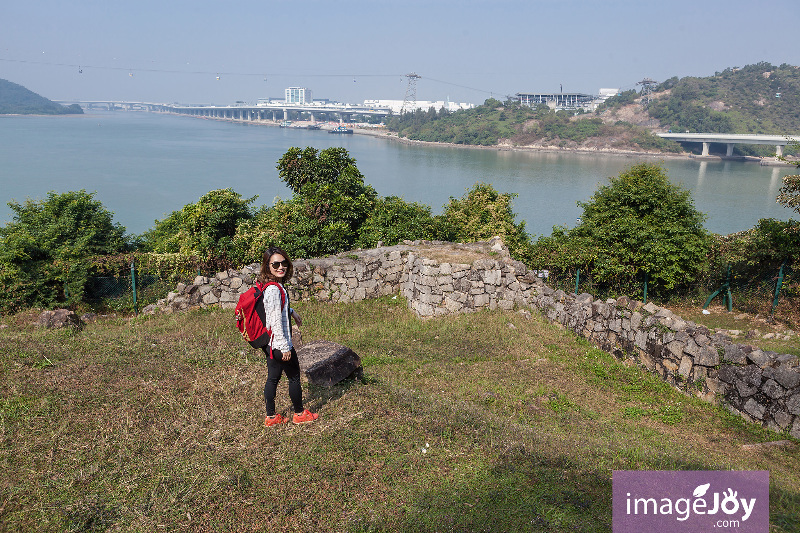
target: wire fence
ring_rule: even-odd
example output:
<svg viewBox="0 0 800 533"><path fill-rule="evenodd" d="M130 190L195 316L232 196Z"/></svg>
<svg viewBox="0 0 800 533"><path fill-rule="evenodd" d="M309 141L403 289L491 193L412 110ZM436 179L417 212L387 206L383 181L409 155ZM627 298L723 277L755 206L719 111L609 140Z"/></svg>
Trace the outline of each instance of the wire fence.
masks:
<svg viewBox="0 0 800 533"><path fill-rule="evenodd" d="M226 262L217 259L201 260L195 257L187 257L176 254L165 254L146 253L142 254L124 254L94 258L93 266L97 274L88 277L83 288L82 301L96 308L104 308L123 313L138 313L142 308L163 298L180 282L191 282L196 275L211 276L230 267ZM65 283L65 297L69 296Z"/></svg>
<svg viewBox="0 0 800 533"><path fill-rule="evenodd" d="M704 278L690 286L682 288L680 292L660 293L654 291L646 273L640 273L632 279L615 283L598 283L591 271L586 269L540 270L539 274L550 287L574 294L589 293L597 297L619 296L624 295L645 302L654 296L664 301L693 299L705 307L712 305L721 305L731 310L764 316L773 316L792 323L798 323L800 312L797 305L800 300L800 280L796 269L788 261L780 265L759 269L759 274L753 274L749 265L734 264L722 271L709 272Z"/></svg>

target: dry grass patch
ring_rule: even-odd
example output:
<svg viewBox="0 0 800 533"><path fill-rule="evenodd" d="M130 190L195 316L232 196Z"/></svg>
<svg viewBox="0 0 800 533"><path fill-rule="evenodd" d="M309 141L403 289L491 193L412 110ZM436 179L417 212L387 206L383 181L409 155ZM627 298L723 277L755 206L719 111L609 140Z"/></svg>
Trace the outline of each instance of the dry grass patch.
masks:
<svg viewBox="0 0 800 533"><path fill-rule="evenodd" d="M445 248L440 246L432 247L420 246L415 252L417 256L433 260L440 263L463 264L470 265L477 260L486 258L486 252L479 252L455 246Z"/></svg>
<svg viewBox="0 0 800 533"><path fill-rule="evenodd" d="M323 390L304 387L308 406L322 415L316 424L263 429L265 363L243 344L227 310L107 321L73 334L10 328L0 331L0 398L0 523L9 531L187 530L216 531L610 531L612 469L767 469L772 472L771 519L775 532L800 529L800 459L796 448L742 451L741 445L777 438L706 405L697 402L537 318L529 321L514 313L487 312L423 321L413 316L399 297L353 304L296 303L304 317L305 339L325 338L351 346L364 361L366 379ZM291 410L284 382L276 406L285 413ZM53 364L38 365L45 354Z"/></svg>

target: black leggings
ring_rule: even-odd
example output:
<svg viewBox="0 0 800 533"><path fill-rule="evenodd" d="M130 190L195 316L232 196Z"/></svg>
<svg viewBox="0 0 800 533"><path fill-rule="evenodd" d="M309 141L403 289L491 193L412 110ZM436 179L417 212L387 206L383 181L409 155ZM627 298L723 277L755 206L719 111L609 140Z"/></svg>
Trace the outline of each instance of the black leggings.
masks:
<svg viewBox="0 0 800 533"><path fill-rule="evenodd" d="M273 350L273 358L269 357L269 346L262 348L267 355L268 375L264 390L264 396L267 416L273 416L275 413L275 398L278 384L281 378L282 373L286 374L288 380L289 394L295 413L301 413L304 409L302 399L302 391L300 379L300 371L299 362L296 351L292 348L291 353L291 357L289 361L282 361L282 353L278 350Z"/></svg>

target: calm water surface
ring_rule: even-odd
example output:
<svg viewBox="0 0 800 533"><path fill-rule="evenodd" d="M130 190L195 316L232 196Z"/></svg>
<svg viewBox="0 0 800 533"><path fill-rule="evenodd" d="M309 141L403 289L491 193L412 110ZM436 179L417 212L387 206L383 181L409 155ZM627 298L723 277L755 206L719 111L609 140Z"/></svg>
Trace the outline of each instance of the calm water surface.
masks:
<svg viewBox="0 0 800 533"><path fill-rule="evenodd" d="M529 153L407 145L362 135L340 136L321 131L292 130L138 112L95 112L80 116L50 117L0 117L0 224L7 224L13 216L5 202L45 198L48 191L62 192L83 189L92 192L130 233L140 233L153 227L154 222L211 190L230 187L245 197L259 195L256 205L271 204L275 197L290 198L291 192L277 176L276 163L289 146L312 146L319 149L340 145L350 152L367 181L383 196L395 195L431 206L437 214L451 197L460 197L478 181L490 183L499 191L518 194L512 207L532 235L549 234L554 225L574 226L581 211L575 202L588 200L597 188L640 159L619 156ZM761 218L789 219L793 213L774 202L783 176L791 170L752 163L685 160L664 160L668 176L691 191L697 208L708 215L707 229L724 234L751 228Z"/></svg>

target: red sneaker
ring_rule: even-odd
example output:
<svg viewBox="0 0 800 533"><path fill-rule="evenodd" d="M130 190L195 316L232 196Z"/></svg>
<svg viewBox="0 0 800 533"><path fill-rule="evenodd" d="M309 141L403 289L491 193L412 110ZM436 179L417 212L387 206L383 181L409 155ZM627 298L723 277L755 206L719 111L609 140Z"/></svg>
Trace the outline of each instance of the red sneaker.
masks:
<svg viewBox="0 0 800 533"><path fill-rule="evenodd" d="M288 422L289 421L280 414L277 414L273 416L266 416L264 424L267 428L268 427Z"/></svg>
<svg viewBox="0 0 800 533"><path fill-rule="evenodd" d="M320 416L316 413L313 413L306 409L301 413L295 413L293 416L293 424L303 424L310 423L316 420Z"/></svg>

